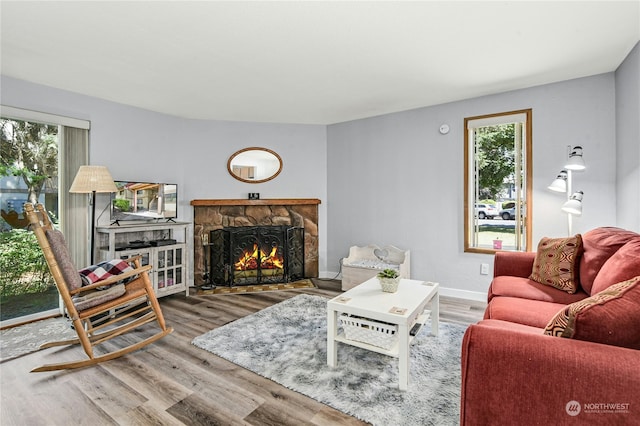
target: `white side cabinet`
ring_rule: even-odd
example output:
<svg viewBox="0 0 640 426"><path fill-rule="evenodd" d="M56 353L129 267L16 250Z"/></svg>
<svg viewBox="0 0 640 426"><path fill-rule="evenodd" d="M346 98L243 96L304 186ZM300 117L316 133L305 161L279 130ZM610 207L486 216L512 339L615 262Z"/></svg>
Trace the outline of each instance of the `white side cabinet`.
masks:
<svg viewBox="0 0 640 426"><path fill-rule="evenodd" d="M150 276L157 297L182 292L189 296L187 239L189 223L185 222L168 222L168 223L112 225L96 228L96 256L97 262L118 258L126 258L138 255L142 257L142 265L152 265ZM166 240L176 240L168 244Z"/></svg>

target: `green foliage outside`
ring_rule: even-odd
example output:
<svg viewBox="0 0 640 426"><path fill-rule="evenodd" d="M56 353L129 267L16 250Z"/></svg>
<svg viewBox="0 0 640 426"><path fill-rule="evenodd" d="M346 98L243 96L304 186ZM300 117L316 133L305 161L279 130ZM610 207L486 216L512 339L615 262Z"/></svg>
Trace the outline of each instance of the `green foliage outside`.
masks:
<svg viewBox="0 0 640 426"><path fill-rule="evenodd" d="M30 231L19 229L15 229L8 232L0 232L0 298L28 293L39 293L54 285L53 279L49 271L45 260L34 233Z"/></svg>
<svg viewBox="0 0 640 426"><path fill-rule="evenodd" d="M1 118L0 123L0 176L17 176L21 178L27 187L28 200L35 204L45 185L55 188L57 187L58 163L58 144L57 140L58 126Z"/></svg>
<svg viewBox="0 0 640 426"><path fill-rule="evenodd" d="M123 212L127 212L131 210L130 201L125 199L114 199L113 202L114 207L119 210Z"/></svg>
<svg viewBox="0 0 640 426"><path fill-rule="evenodd" d="M480 127L476 131L475 139L477 145L476 158L478 170L478 179L479 199L496 199L500 198L500 193L504 190L506 181L513 180L513 172L515 168L515 124L502 124L504 125Z"/></svg>

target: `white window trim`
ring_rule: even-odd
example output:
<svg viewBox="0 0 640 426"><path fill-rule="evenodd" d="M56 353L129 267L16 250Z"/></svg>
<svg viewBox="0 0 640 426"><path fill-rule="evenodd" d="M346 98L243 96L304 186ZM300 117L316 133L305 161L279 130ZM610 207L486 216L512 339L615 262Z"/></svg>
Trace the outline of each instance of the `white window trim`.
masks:
<svg viewBox="0 0 640 426"><path fill-rule="evenodd" d="M60 125L82 129L86 130L90 130L90 121L69 117L29 110L8 106L0 105L0 116L25 121L35 121L46 124L55 125Z"/></svg>

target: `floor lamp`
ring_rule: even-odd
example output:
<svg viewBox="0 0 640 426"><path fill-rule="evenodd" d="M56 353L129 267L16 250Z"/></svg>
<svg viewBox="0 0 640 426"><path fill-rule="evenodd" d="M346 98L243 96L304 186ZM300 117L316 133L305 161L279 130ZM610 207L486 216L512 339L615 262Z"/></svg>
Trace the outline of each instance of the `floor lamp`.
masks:
<svg viewBox="0 0 640 426"><path fill-rule="evenodd" d="M95 197L96 193L110 193L117 192L117 188L109 171L105 166L90 166L81 166L76 175L69 191L71 193L88 193L91 207L91 221L90 244L90 264L94 264L94 260L95 216Z"/></svg>
<svg viewBox="0 0 640 426"><path fill-rule="evenodd" d="M558 175L548 188L550 190L567 194L568 200L562 205L562 211L566 212L568 217L568 234L570 237L573 233L572 228L572 219L574 215L579 216L582 214L582 205L583 191L573 192L573 172L585 170L586 166L582 157L582 146L576 146L572 148L568 145L568 159L563 169Z"/></svg>

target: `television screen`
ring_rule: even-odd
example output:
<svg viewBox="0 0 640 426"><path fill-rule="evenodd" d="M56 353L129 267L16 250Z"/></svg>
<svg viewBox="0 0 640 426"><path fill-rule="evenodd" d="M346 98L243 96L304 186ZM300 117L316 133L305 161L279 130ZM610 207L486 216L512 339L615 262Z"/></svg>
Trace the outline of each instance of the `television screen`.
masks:
<svg viewBox="0 0 640 426"><path fill-rule="evenodd" d="M110 217L112 221L119 221L172 219L177 217L177 184L171 184L142 182L120 181L114 181L118 191L111 194L111 212Z"/></svg>

